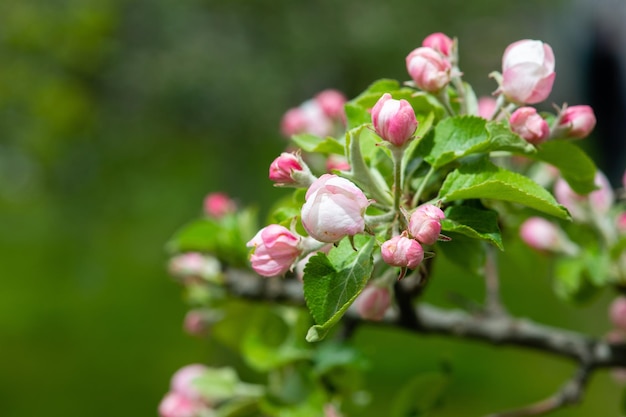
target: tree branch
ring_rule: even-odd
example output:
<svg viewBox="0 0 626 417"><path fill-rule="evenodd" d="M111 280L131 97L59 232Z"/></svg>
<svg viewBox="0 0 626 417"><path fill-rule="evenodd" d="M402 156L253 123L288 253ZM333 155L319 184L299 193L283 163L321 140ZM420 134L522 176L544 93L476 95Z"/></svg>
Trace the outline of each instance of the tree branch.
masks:
<svg viewBox="0 0 626 417"><path fill-rule="evenodd" d="M373 324L395 326L413 332L424 334L436 334L475 340L495 345L508 345L528 348L569 358L590 369L612 367L626 367L626 344L612 344L604 340L594 338L581 333L557 327L540 324L527 319L497 314L471 314L459 309L445 309L421 302L417 307L413 306L417 323L413 320L401 319L399 314L389 314L380 322L369 322ZM247 271L237 270L229 270L225 277L225 285L229 292L235 296L258 301L276 301L299 305L304 305L302 283L294 279L269 279L259 277ZM349 319L358 322L363 321L353 309L349 309L346 314Z"/></svg>

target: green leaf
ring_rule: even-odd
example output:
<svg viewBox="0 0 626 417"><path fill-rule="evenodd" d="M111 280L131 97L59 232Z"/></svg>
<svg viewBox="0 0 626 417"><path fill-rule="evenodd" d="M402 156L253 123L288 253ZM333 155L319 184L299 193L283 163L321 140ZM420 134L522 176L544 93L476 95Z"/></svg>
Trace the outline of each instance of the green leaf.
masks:
<svg viewBox="0 0 626 417"><path fill-rule="evenodd" d="M487 123L485 119L475 116L457 116L443 120L436 126L434 135L427 138L420 147L420 152L428 163L437 168L468 155L479 153L483 153L500 150L505 151L516 151L529 153L533 152L534 147L513 133L500 123L492 122Z"/></svg>
<svg viewBox="0 0 626 417"><path fill-rule="evenodd" d="M478 276L482 275L483 270L486 260L486 246L482 242L478 242L474 239L458 233L448 232L445 234L452 239L447 242L437 242L437 253L442 253L446 259L463 268L463 270Z"/></svg>
<svg viewBox="0 0 626 417"><path fill-rule="evenodd" d="M457 232L471 238L484 240L495 245L501 250L503 250L503 245L498 222L498 213L492 210L480 209L462 205L460 206L453 206L449 207L445 210L446 218L442 220L442 230L445 231Z"/></svg>
<svg viewBox="0 0 626 417"><path fill-rule="evenodd" d="M431 413L431 411L441 406L445 392L448 386L448 377L440 373L429 373L416 376L407 383L405 383L395 396L391 405L390 417L425 417Z"/></svg>
<svg viewBox="0 0 626 417"><path fill-rule="evenodd" d="M463 165L449 174L441 187L438 198L445 202L463 199L488 199L501 200L521 204L553 216L563 219L570 219L567 209L557 203L553 196L545 189L527 177L498 167L485 159L481 159Z"/></svg>
<svg viewBox="0 0 626 417"><path fill-rule="evenodd" d="M344 146L337 140L331 137L322 138L318 136L310 134L299 134L292 136L292 139L300 148L307 152L313 152L327 154L339 154L343 155L345 153Z"/></svg>
<svg viewBox="0 0 626 417"><path fill-rule="evenodd" d="M323 339L333 325L337 323L367 284L373 269L373 262L372 255L375 238L370 236L357 235L354 240L358 250L353 249L348 238L344 238L337 247L331 250L328 255L319 253L310 259L304 271L304 292L306 303L317 325L311 327L306 337L307 341L311 342Z"/></svg>
<svg viewBox="0 0 626 417"><path fill-rule="evenodd" d="M425 137L432 127L434 120L434 113L430 112L427 116L417 115L418 123L419 121L418 128L415 134L415 139L411 142L405 150L401 163L401 168L403 173L405 173L408 165L414 157L413 155L421 140Z"/></svg>
<svg viewBox="0 0 626 417"><path fill-rule="evenodd" d="M596 167L594 163L585 152L576 145L566 141L554 140L545 143L541 145L536 153L526 155L530 158L548 163L558 168L562 176L576 193L582 194L586 194L596 189L594 181L596 171Z"/></svg>

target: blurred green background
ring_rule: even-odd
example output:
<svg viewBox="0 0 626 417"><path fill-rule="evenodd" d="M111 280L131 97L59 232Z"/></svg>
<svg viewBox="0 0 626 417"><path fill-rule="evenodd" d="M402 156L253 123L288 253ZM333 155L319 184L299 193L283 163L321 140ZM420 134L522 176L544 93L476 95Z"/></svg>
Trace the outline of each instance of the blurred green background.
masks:
<svg viewBox="0 0 626 417"><path fill-rule="evenodd" d="M174 370L191 362L218 362L226 358L216 347L181 332L185 309L180 287L167 277L164 244L179 226L201 213L202 198L210 191L226 191L242 205L257 204L264 210L282 193L270 185L266 175L268 165L286 145L277 128L283 112L326 88L337 88L352 98L377 78L407 79L403 58L428 34L439 30L460 39L461 67L479 94L490 94L496 87L486 74L499 68L502 51L509 43L524 38L542 39L553 45L557 59L557 79L552 101L582 101L580 47L585 44L585 16L568 2L531 0L526 2L370 0L300 2L281 0L135 0L3 0L0 4L0 396L3 417L153 416ZM451 364L455 378L442 416L479 415L543 398L573 372L570 363L525 351L396 334L373 328L360 330L356 340L374 363L370 380L382 387L376 405L384 416L385 395L392 395L393 383L407 379L412 373L436 369L443 358ZM513 312L549 323L583 330L599 336L608 330L604 306L609 294L581 310L560 304L552 294L546 261L513 242L503 266L517 273L503 277L503 296ZM555 416L617 415L620 390L603 371L594 378L581 408L557 412ZM453 268L441 271L428 296L444 304L450 287L480 300L482 286Z"/></svg>

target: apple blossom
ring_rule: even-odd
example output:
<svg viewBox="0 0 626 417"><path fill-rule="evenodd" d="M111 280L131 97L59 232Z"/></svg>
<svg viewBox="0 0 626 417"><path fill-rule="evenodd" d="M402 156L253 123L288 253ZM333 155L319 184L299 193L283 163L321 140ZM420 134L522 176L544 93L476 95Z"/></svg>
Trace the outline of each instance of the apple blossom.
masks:
<svg viewBox="0 0 626 417"><path fill-rule="evenodd" d="M311 237L319 241L331 243L336 242L347 236L352 236L364 231L365 224L364 217L365 211L369 204L368 199L358 187L348 180L332 174L324 174L310 186L305 196L306 200L301 211L302 224Z"/></svg>
<svg viewBox="0 0 626 417"><path fill-rule="evenodd" d="M448 57L450 56L452 49L454 43L452 39L443 33L437 32L429 35L423 40L422 45L424 47L428 47L433 49L445 56Z"/></svg>
<svg viewBox="0 0 626 417"><path fill-rule="evenodd" d="M587 105L579 105L568 107L562 112L559 125L560 128L564 129L566 136L573 139L581 139L587 137L591 132L595 126L596 122L596 118L592 108Z"/></svg>
<svg viewBox="0 0 626 417"><path fill-rule="evenodd" d="M548 124L537 112L535 108L531 107L521 107L514 111L509 120L511 130L530 143L536 145L541 143L547 140L550 134L550 129Z"/></svg>
<svg viewBox="0 0 626 417"><path fill-rule="evenodd" d="M586 195L577 194L567 183L562 177L555 182L554 191L555 196L558 202L567 208L570 213L575 219L583 221L589 221L589 215L606 215L614 203L615 197L613 190L607 178L602 172L598 170L595 175L594 182L598 188Z"/></svg>
<svg viewBox="0 0 626 417"><path fill-rule="evenodd" d="M502 78L502 84L499 91L510 101L517 103L535 104L545 100L551 92L555 77L554 67L555 61L552 49L548 44L535 40L520 40L508 46L503 54L502 65L503 69Z"/></svg>
<svg viewBox="0 0 626 417"><path fill-rule="evenodd" d="M406 233L395 236L381 244L381 253L383 261L391 266L404 267L411 269L415 269L423 260L424 256L424 252L421 245L415 239L411 239L407 237Z"/></svg>
<svg viewBox="0 0 626 417"><path fill-rule="evenodd" d="M307 187L316 179L311 173L307 165L300 156L299 153L293 153L283 152L270 164L269 173L269 179L273 181L276 186Z"/></svg>
<svg viewBox="0 0 626 417"><path fill-rule="evenodd" d="M331 89L320 91L314 98L324 113L330 118L338 120L343 120L345 117L344 110L344 106L347 101L346 97L342 93L337 90Z"/></svg>
<svg viewBox="0 0 626 417"><path fill-rule="evenodd" d="M169 273L174 277L184 281L190 279L206 279L210 280L218 276L221 272L221 266L219 261L211 255L204 255L198 252L189 252L187 253L179 254L171 258L168 265Z"/></svg>
<svg viewBox="0 0 626 417"><path fill-rule="evenodd" d="M395 101L389 93L384 93L372 109L371 115L375 131L380 137L398 147L402 146L412 138L417 128L418 124L414 111L409 102L403 99Z"/></svg>
<svg viewBox="0 0 626 417"><path fill-rule="evenodd" d="M484 119L491 120L495 116L494 112L496 109L496 102L497 102L495 98L486 96L483 96L478 99L477 107L478 105L478 115Z"/></svg>
<svg viewBox="0 0 626 417"><path fill-rule="evenodd" d="M410 52L406 59L406 66L409 74L417 87L425 91L433 93L439 92L443 88L448 85L451 79L451 64L446 58L434 49L427 47L419 47Z"/></svg>
<svg viewBox="0 0 626 417"><path fill-rule="evenodd" d="M388 288L375 285L368 285L357 298L355 302L358 314L364 319L368 320L377 321L382 320L387 310L391 304L391 295Z"/></svg>
<svg viewBox="0 0 626 417"><path fill-rule="evenodd" d="M181 394L190 399L198 400L202 399L202 395L194 385L194 381L205 374L208 368L202 364L191 364L183 367L176 371L172 377L170 385L171 391Z"/></svg>
<svg viewBox="0 0 626 417"><path fill-rule="evenodd" d="M170 391L164 397L159 404L158 411L160 417L197 417L201 411L207 407L203 403L188 397L178 392Z"/></svg>
<svg viewBox="0 0 626 417"><path fill-rule="evenodd" d="M410 235L422 244L433 244L438 240L441 230L441 220L445 218L445 215L441 209L434 205L430 204L425 204L419 207L410 215L408 230Z"/></svg>
<svg viewBox="0 0 626 417"><path fill-rule="evenodd" d="M203 202L204 212L207 216L215 218L221 218L227 214L232 213L236 211L236 205L232 199L227 195L223 193L215 192L217 193L211 193L206 196Z"/></svg>
<svg viewBox="0 0 626 417"><path fill-rule="evenodd" d="M260 230L246 245L253 248L253 252L250 257L251 266L261 276L269 277L281 275L287 272L295 262L302 251L300 246L301 238L293 233L283 226L275 224L272 224Z"/></svg>
<svg viewBox="0 0 626 417"><path fill-rule="evenodd" d="M530 217L521 224L520 231L520 235L523 241L529 246L537 250L544 251L562 252L572 254L578 252L575 246L556 225L545 219L540 217Z"/></svg>

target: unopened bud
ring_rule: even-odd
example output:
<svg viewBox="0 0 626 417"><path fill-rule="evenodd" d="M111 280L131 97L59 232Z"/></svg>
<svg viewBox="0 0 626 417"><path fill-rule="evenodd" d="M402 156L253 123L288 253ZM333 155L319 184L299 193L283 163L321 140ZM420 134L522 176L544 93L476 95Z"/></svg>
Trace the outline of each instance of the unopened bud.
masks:
<svg viewBox="0 0 626 417"><path fill-rule="evenodd" d="M445 215L441 209L434 205L430 204L425 204L419 207L410 215L408 230L410 235L422 244L432 245L438 240L441 230L441 220L445 218Z"/></svg>
<svg viewBox="0 0 626 417"><path fill-rule="evenodd" d="M415 239L411 239L406 236L406 233L404 233L384 242L381 246L381 254L384 262L391 266L404 267L411 269L415 269L423 260L424 256L424 252L420 244Z"/></svg>
<svg viewBox="0 0 626 417"><path fill-rule="evenodd" d="M394 100L390 93L384 93L372 109L371 115L374 128L377 134L386 141L398 147L402 146L412 138L417 128L418 124L413 108L407 100Z"/></svg>
<svg viewBox="0 0 626 417"><path fill-rule="evenodd" d="M363 319L377 321L382 320L391 303L391 295L389 289L385 287L380 287L376 285L368 285L358 297L356 301L356 305L358 313Z"/></svg>
<svg viewBox="0 0 626 417"><path fill-rule="evenodd" d="M530 143L536 145L541 143L548 139L550 133L550 129L548 124L537 112L535 108L531 107L521 107L514 111L509 120L511 130Z"/></svg>

